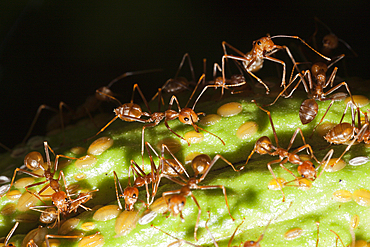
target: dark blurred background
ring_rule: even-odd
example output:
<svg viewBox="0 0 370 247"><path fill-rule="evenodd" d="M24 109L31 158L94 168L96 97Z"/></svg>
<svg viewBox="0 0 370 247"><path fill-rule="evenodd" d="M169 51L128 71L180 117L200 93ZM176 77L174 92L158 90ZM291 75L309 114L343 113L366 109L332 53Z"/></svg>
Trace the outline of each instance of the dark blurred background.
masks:
<svg viewBox="0 0 370 247"><path fill-rule="evenodd" d="M153 96L153 88L159 87L169 78L174 76L183 54L189 52L197 75L199 77L203 70L202 59L207 57L209 77L212 63L221 61L222 51L221 42L225 40L245 53L252 48L252 41L266 35L284 34L297 35L307 40L315 30L314 15L319 18L330 27L333 32L352 46L359 56L355 59L348 50L346 63L349 75L369 78L367 59L369 55L369 10L367 1L297 1L289 5L280 2L246 1L71 1L16 0L17 1L0 1L0 115L0 141L11 148L23 139L38 107L43 103L56 108L61 100L74 109L82 104L88 95L92 95L96 89L107 84L111 80L124 72L148 69L161 68L162 72L149 75L129 78L114 86L113 90L120 95L121 100L130 96L132 84L137 82L145 89L147 98ZM53 114L45 113L37 124L33 134L43 134L47 120ZM276 40L276 44L288 44L287 40Z"/></svg>

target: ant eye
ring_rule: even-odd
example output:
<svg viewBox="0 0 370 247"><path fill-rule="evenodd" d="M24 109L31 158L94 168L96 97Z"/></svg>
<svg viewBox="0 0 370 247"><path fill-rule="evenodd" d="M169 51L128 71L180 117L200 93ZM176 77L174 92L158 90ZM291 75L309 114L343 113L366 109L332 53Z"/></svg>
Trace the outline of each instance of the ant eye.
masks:
<svg viewBox="0 0 370 247"><path fill-rule="evenodd" d="M189 120L189 118L185 117L184 119L187 123Z"/></svg>
<svg viewBox="0 0 370 247"><path fill-rule="evenodd" d="M134 193L132 197L135 198L138 196L135 194Z"/></svg>
<svg viewBox="0 0 370 247"><path fill-rule="evenodd" d="M259 41L256 43L259 45L261 45L261 42Z"/></svg>
<svg viewBox="0 0 370 247"><path fill-rule="evenodd" d="M315 166L316 165L312 164L312 167L315 168Z"/></svg>

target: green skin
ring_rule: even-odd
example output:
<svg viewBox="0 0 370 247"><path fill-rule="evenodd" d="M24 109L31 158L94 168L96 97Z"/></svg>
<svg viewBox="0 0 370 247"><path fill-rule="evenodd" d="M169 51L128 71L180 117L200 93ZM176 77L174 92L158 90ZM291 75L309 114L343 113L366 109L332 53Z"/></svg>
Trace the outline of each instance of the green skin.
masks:
<svg viewBox="0 0 370 247"><path fill-rule="evenodd" d="M269 220L280 216L271 222L261 242L261 246L315 246L317 239L317 227L315 222L320 222L319 246L335 246L336 237L330 230L336 231L346 246L352 242L349 230L349 222L353 215L358 214L360 221L359 226L355 231L357 239L370 240L370 220L369 207L361 206L353 201L341 203L332 199L332 192L343 189L351 191L370 188L370 163L359 166L348 166L335 173L324 172L320 179L313 182L313 187L309 190L304 190L294 187L285 187L286 202L282 202L282 193L278 190L269 190L267 186L272 177L266 166L268 162L278 158L255 153L243 171L236 172L222 161L218 161L205 179L199 185L225 185L232 216L237 220L232 221L228 213L222 190L194 190L193 194L197 199L202 210L198 232L199 242L195 241L193 235L198 209L192 199L188 197L183 213L184 223L177 217L159 214L151 223L176 237L204 246L214 246L211 239L204 226L210 212L208 227L220 246L227 246L230 238L237 226L244 220L233 241L233 245L239 245L242 241L257 240L264 230ZM208 114L216 113L218 107L228 102L234 101L242 104L243 110L238 115L222 119L213 126L201 126L223 139L225 146L215 137L203 131L204 139L201 143L189 145L181 139L182 149L175 155L181 162L192 152L206 153L213 158L216 154L220 154L234 164L243 165L259 137L266 135L275 143L272 130L266 113L262 111L251 101L251 97L239 97L234 95L217 102L198 103L195 111L203 111ZM102 136L111 136L114 141L114 145L98 157L98 163L93 168L77 169L73 163L63 169L68 185L77 183L89 190L100 189L86 205L91 208L97 205L117 204L114 190L113 170L117 173L123 187L127 186L127 174L131 158L141 165L141 123L128 123L117 120L106 130L87 144ZM271 113L281 148L286 148L293 133L298 126L303 130L307 143L311 144L317 158L321 161L329 149L319 150L328 146L327 142L315 132L312 139L308 138L313 128L319 121L330 102L319 102L319 113L314 121L304 127L300 122L297 111L306 94L296 92L293 99L281 99L273 106L267 108ZM132 231L123 236L115 238L115 219L104 222L95 221L91 218L94 212L85 212L81 209L80 222L77 228L81 230L81 223L93 221L96 229L85 233L91 235L99 231L105 240L105 246L166 246L176 240L151 227L150 223L145 225L138 224ZM159 140L169 136L179 141L162 123L154 128L146 128L144 139L155 147ZM246 121L254 121L258 123L258 132L247 140L239 140L235 134L239 126ZM96 129L76 124L76 128L67 128L65 137L74 136L78 141L96 133ZM16 246L21 246L21 240L28 231L37 227L37 222L21 223L11 240L15 242ZM5 236L14 224L14 218L21 213L17 211L9 216L0 215L0 236ZM343 102L335 102L325 120L338 124L345 105ZM347 163L349 159L359 156L368 156L370 151L363 143L351 148L343 158ZM194 129L175 120L168 122L171 128L181 136ZM163 192L181 188L164 178L155 198L159 198ZM9 154L2 154L0 167L6 167L10 164L21 165L23 157L16 159L11 158ZM304 232L294 240L284 240L284 233L293 228L301 228ZM277 177L282 177L289 181L295 178L276 164L272 168ZM51 147L55 147L62 141L62 134L57 134L48 138ZM334 157L338 157L346 149L344 145L333 145ZM73 175L79 172L84 172L87 178L79 182L74 179ZM260 105L270 103L274 98L255 98ZM0 210L8 203L12 202L5 195L0 200ZM65 147L80 146L89 147L85 142L67 143ZM302 145L301 136L296 137L292 150ZM297 174L297 165L287 163L286 167ZM73 156L67 149L62 147L54 151ZM141 187L139 198L146 201L145 187ZM148 155L145 151L146 172L150 171ZM78 245L61 239L62 246L71 246ZM12 176L14 166L5 171L4 175ZM350 114L346 114L345 122L350 122ZM56 230L49 230L49 234L57 234ZM137 202L136 209L140 209L141 205ZM157 165L159 160L154 156L154 160ZM38 212L28 211L38 216ZM43 155L45 151L38 149ZM26 176L19 174L17 178ZM291 207L286 211L291 201Z"/></svg>

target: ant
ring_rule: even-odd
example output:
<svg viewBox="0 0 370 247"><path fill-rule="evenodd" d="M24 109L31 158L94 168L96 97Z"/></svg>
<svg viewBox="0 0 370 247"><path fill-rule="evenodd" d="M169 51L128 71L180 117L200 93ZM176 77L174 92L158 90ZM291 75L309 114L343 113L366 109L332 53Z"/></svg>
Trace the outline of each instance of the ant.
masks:
<svg viewBox="0 0 370 247"><path fill-rule="evenodd" d="M286 65L284 61L271 57L273 54L282 49L286 50L287 54L291 59L296 69L296 63L288 47L285 46L275 45L272 39L277 38L292 38L297 39L307 46L317 54L330 62L330 58L324 56L315 50L299 37L298 36L278 35L271 37L268 35L265 37L263 37L253 42L253 47L251 51L245 54L229 44L224 41L222 43L224 54L222 58L222 72L223 88L240 86L246 82L244 82L237 84L227 85L225 77L225 60L230 59L241 61L245 70L254 78L266 88L266 94L269 94L270 88L260 79L253 73L259 70L263 67L263 63L265 59L276 63L280 63L283 67L283 72L281 86L285 87L285 83ZM241 56L227 55L226 47L231 49ZM210 87L217 87L212 85L207 86Z"/></svg>
<svg viewBox="0 0 370 247"><path fill-rule="evenodd" d="M152 98L151 101L153 101L156 97L160 96L160 93L163 92L171 94L176 94L181 92L185 90L190 90L189 85L191 84L195 84L196 79L195 78L194 70L190 57L189 53L185 53L181 61L177 71L174 77L167 80L165 83ZM182 77L178 77L179 74L184 64L186 58L188 59L189 67L191 73L192 79L190 83L186 78Z"/></svg>
<svg viewBox="0 0 370 247"><path fill-rule="evenodd" d="M356 58L358 56L354 50L353 50L349 44L335 35L330 28L317 17L314 17L315 25L315 31L312 36L313 46L314 44L315 49L317 49L316 34L317 36L318 29L318 25L316 24L320 23L329 33L324 36L322 40L322 46L321 53L328 56L336 49L338 48L340 42L346 46L348 50L350 50Z"/></svg>
<svg viewBox="0 0 370 247"><path fill-rule="evenodd" d="M355 118L356 113L353 105L350 100L350 102L348 102L340 123L328 132L323 138L332 144L344 144L350 142L344 151L336 161L333 165L334 166L344 155L352 146L355 142L359 143L363 142L366 144L370 144L370 139L369 120L366 112L361 111L358 106L357 107L358 120L357 127L355 125ZM351 106L352 124L346 123L342 121L347 110L349 105ZM362 112L364 115L365 122L362 126L360 113Z"/></svg>
<svg viewBox="0 0 370 247"><path fill-rule="evenodd" d="M43 213L40 216L40 221L46 224L50 224L54 221L54 224L47 228L54 228L57 223L59 229L60 218L60 214L65 216L72 213L77 213L78 208L81 207L86 211L90 211L91 209L83 205L83 204L92 199L92 193L100 190L98 189L92 191L79 193L76 199L72 199L68 191L68 188L65 181L64 175L62 175L65 184L65 188L66 192L62 191L57 192L50 195L41 195L44 197L51 197L53 203L56 208L56 210L51 206L33 206L29 208L33 210ZM41 210L38 208L46 208L46 210Z"/></svg>
<svg viewBox="0 0 370 247"><path fill-rule="evenodd" d="M160 179L160 171L156 167L153 160L149 147L153 150L152 146L147 142L145 144L149 157L151 165L151 171L148 175L140 168L134 160L131 160L131 164L129 168L128 175L128 183L127 187L123 190L120 183L118 182L119 187L122 195L118 195L117 183L118 177L115 171L113 171L114 175L117 201L120 209L122 209L122 206L120 202L119 197L124 197L125 203L125 210L130 211L134 210L134 205L138 199L143 203L145 202L139 199L138 198L139 192L138 187L146 186L147 196L147 206L149 206L153 201L157 191L159 185ZM130 171L138 176L134 180L133 186L132 184L131 186ZM153 198L149 202L150 198L148 186L152 182L152 192L151 197Z"/></svg>
<svg viewBox="0 0 370 247"><path fill-rule="evenodd" d="M9 243L9 241L12 236L16 230L19 224L19 223L20 222L16 221L15 225L14 225L5 238L4 243L3 241L3 246L6 247L12 247L15 246L11 243Z"/></svg>
<svg viewBox="0 0 370 247"><path fill-rule="evenodd" d="M312 181L316 179L316 171L315 167L311 161L302 161L297 153L302 151L308 149L312 159L313 157L317 163L321 164L316 158L310 145L306 143L306 142L301 129L298 127L291 138L287 149L282 148L279 146L278 139L271 116L271 113L261 107L253 100L252 100L262 111L266 112L269 118L270 122L273 132L275 140L276 146L273 145L269 137L265 136L259 138L255 144L254 148L251 153L248 157L245 165L240 168L239 171L244 169L252 155L256 152L261 155L265 154L269 154L271 156L279 156L279 159L271 161L267 164L268 169L276 181L278 181L270 165L278 163L285 170L298 179L295 174L283 165L288 162L298 165L298 171L299 175ZM298 133L299 132L302 138L304 145L298 148L291 152L289 152ZM283 195L283 203L285 200L285 195L279 182L278 184Z"/></svg>
<svg viewBox="0 0 370 247"><path fill-rule="evenodd" d="M59 181L64 175L62 171L59 173L59 177L56 179L54 179L54 175L57 170L59 158L61 157L69 159L78 159L75 158L59 154L55 156L54 168L52 170L52 165L50 160L49 149L55 155L54 151L51 148L45 140L44 147L47 160L47 168L44 168L44 160L42 156L39 152L34 151L27 154L24 160L26 167L32 171L34 171L38 169L42 169L44 173L41 175L20 168L16 168L13 175L9 189L9 191L15 181L16 173L20 171L31 176L39 178L45 178L45 181L38 182L25 187L26 191L32 194L45 204L45 202L40 198L40 194L44 191L50 186L56 193L61 192L60 189ZM45 183L49 183L43 187L38 194L36 194L30 191L29 188L40 185Z"/></svg>
<svg viewBox="0 0 370 247"><path fill-rule="evenodd" d="M226 190L223 185L213 185L209 186L203 185L197 185L203 181L215 163L220 158L235 169L233 165L227 160L219 154L214 157L213 160L206 154L202 154L195 157L192 161L191 166L194 172L194 176L190 177L186 172L187 178L186 178L181 174L167 161L166 161L169 166L178 174L178 178L165 174L164 177L182 186L179 190L168 191L163 193L162 196L166 202L168 206L170 213L174 216L180 215L180 217L183 221L182 211L185 205L186 201L186 197L190 196L198 207L198 214L197 219L194 230L194 237L197 241L197 232L201 213L201 209L199 204L197 200L192 193L191 190L198 189L204 190L209 189L222 189L225 199L226 205L228 209L228 212L233 221L234 219L231 214L229 205L227 199ZM178 166L185 172L186 170L182 163L178 162ZM170 196L168 195L173 195L167 200L166 196ZM197 178L199 174L202 177Z"/></svg>
<svg viewBox="0 0 370 247"><path fill-rule="evenodd" d="M204 112L195 113L194 109L196 104L194 104L192 108L188 108L187 106L192 97L196 90L194 90L188 101L188 102L185 108L181 108L176 96L174 94L171 98L169 104L169 109L164 112L156 112L152 113L146 100L144 102L148 109L150 113L143 112L137 110L137 115L128 115L132 111L123 111L123 108L120 107L114 110L116 116L98 132L95 136L103 131L114 121L118 118L120 118L125 121L135 121L147 124L142 127L142 146L141 153L143 158L144 150L144 134L145 128L157 126L164 119L165 127L173 133L180 138L186 141L190 147L190 143L183 137L178 134L172 130L168 124L168 121L177 119L178 118L182 123L193 126L196 132L199 132L199 128L200 129L216 137L225 145L224 141L216 135L200 127L196 124L199 120L198 115L204 115ZM178 111L172 110L171 108L175 101L178 107ZM203 73L198 82L197 85L206 77ZM142 119L140 118L142 115L150 117L147 119ZM137 87L139 92L139 87L137 86L133 88ZM133 99L132 99L130 104L132 104Z"/></svg>
<svg viewBox="0 0 370 247"><path fill-rule="evenodd" d="M268 106L275 104L279 97L283 95L287 88L300 76L300 79L292 90L285 98L291 97L294 92L298 87L301 81L308 96L309 99L307 99L301 104L299 112L299 116L302 124L307 124L311 122L316 116L318 112L318 105L316 101L323 101L332 100L328 107L326 111L318 124L314 128L312 134L324 119L331 106L333 105L334 101L339 101L344 99L347 95L344 93L337 93L328 98L327 96L338 89L342 86L344 86L349 94L353 103L354 102L352 95L346 82L344 81L337 85L333 87L333 84L338 68L336 66L328 79L326 79L326 72L337 60L332 63L328 65L322 62L318 62L312 65L311 71L307 69L305 72L299 73L295 76L293 80L289 83L287 87L283 89L277 97L272 103L267 105ZM326 92L322 91L329 86L330 85L331 89ZM304 78L306 75L308 79L308 86ZM312 77L314 77L316 81L316 84L313 80Z"/></svg>

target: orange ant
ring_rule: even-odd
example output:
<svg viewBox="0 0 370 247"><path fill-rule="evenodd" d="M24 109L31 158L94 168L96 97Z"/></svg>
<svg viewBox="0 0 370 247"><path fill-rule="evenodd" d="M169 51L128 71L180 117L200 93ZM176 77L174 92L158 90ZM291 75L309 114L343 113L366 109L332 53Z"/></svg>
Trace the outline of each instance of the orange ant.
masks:
<svg viewBox="0 0 370 247"><path fill-rule="evenodd" d="M142 97L150 113L142 112L140 107L132 113L132 109L131 111L133 99L131 101L129 110L124 110L126 104L114 110L116 116L101 129L95 136L103 131L114 121L118 118L120 118L125 121L135 121L147 124L142 127L142 146L141 153L143 157L144 151L144 134L145 128L157 126L164 119L165 127L173 133L180 138L186 141L190 147L190 143L183 137L178 134L172 130L168 124L168 121L174 120L178 118L182 123L193 126L196 132L199 132L199 128L200 129L216 137L225 145L224 141L216 135L200 127L196 124L199 120L198 115L204 115L203 111L199 113L194 113L195 103L192 108L188 108L187 106L192 97L195 92L195 89L189 99L187 104L185 108L181 108L176 96L174 94L171 98L169 104L169 109L164 112L156 112L152 113L147 102L138 87L136 83L133 89L137 88ZM172 110L171 108L175 101L178 107L178 111ZM205 75L203 74L198 81L197 86L204 79ZM140 117L144 115L150 117L147 119L141 119Z"/></svg>
<svg viewBox="0 0 370 247"><path fill-rule="evenodd" d="M57 223L59 228L60 218L60 214L65 216L72 213L77 213L78 208L81 207L86 211L90 211L91 209L83 205L92 198L92 193L100 190L98 189L87 192L79 193L76 199L72 199L70 193L69 195L67 184L66 186L64 175L62 175L65 184L66 192L62 191L57 192L50 195L41 195L44 197L51 197L56 210L51 206L33 206L29 208L33 210L43 213L40 216L40 221L46 224L50 224L54 221L54 224L47 228L54 228ZM41 210L38 208L46 208L46 210Z"/></svg>
<svg viewBox="0 0 370 247"><path fill-rule="evenodd" d="M26 191L32 194L45 204L45 202L40 198L40 194L44 191L50 186L56 193L61 192L60 189L59 181L61 178L61 176L64 176L63 172L61 171L58 178L54 180L54 175L57 170L59 158L62 157L69 159L78 159L75 158L59 154L55 156L55 160L53 170L50 159L49 150L55 155L54 151L51 148L45 140L44 147L47 160L47 168L44 168L44 160L42 156L39 152L34 151L27 154L24 160L26 167L32 171L34 171L38 169L42 169L44 173L41 175L20 168L16 168L13 175L9 189L11 188L14 182L17 172L20 171L31 176L39 178L45 178L45 181L38 182L25 187ZM40 185L45 183L49 183L43 187L38 194L36 194L30 191L29 188Z"/></svg>
<svg viewBox="0 0 370 247"><path fill-rule="evenodd" d="M338 89L342 86L344 86L349 94L353 102L352 94L351 93L346 82L344 81L337 85L333 87L333 84L336 74L338 68L336 66L328 79L326 79L326 72L337 60L328 65L324 63L320 62L313 64L311 71L307 70L301 73L298 73L288 85L287 87L283 89L274 101L270 104L268 106L275 104L279 97L283 95L287 88L299 77L300 78L296 85L292 90L285 98L291 97L294 92L298 87L301 81L308 96L309 99L307 99L301 104L299 112L299 116L302 124L307 124L311 122L316 116L318 112L318 105L316 101L321 101L332 100L328 107L326 111L318 124L314 128L312 134L313 134L317 127L322 122L330 108L335 101L343 100L347 95L344 93L337 93L328 98L327 96ZM331 89L325 93L323 90L330 85ZM308 85L303 77L308 76ZM316 81L316 84L313 80L312 77L314 77Z"/></svg>
<svg viewBox="0 0 370 247"><path fill-rule="evenodd" d="M166 82L156 94L152 97L151 101L153 101L156 97L160 96L160 93L163 92L171 94L176 94L181 92L185 90L190 90L189 85L193 83L195 83L196 79L195 78L194 70L190 57L189 53L185 53L181 61L177 71L174 77L167 80ZM184 64L186 58L188 58L189 68L191 73L192 79L190 83L186 78L182 77L178 77L179 74Z"/></svg>
<svg viewBox="0 0 370 247"><path fill-rule="evenodd" d="M14 245L10 243L9 242L10 239L16 230L19 224L18 220L9 232L5 238L4 243L3 241L4 247L13 247Z"/></svg>
<svg viewBox="0 0 370 247"><path fill-rule="evenodd" d="M122 209L122 206L120 202L119 197L123 197L125 201L125 210L130 211L134 210L134 205L138 199L143 203L145 202L141 200L138 197L139 194L138 187L146 186L147 196L147 206L149 206L153 201L156 194L160 179L159 171L156 167L149 149L149 146L153 149L150 144L146 142L145 144L147 151L149 155L151 166L151 173L147 174L140 168L134 160L131 160L131 164L129 168L128 175L128 183L127 187L123 190L120 183L118 182L119 187L121 192L121 195L118 194L117 183L118 177L115 171L113 171L114 175L117 201L120 209ZM132 184L131 186L130 171L138 176L134 180L133 186ZM151 196L152 198L150 202L150 198L148 184L152 183L152 194Z"/></svg>
<svg viewBox="0 0 370 247"><path fill-rule="evenodd" d="M297 39L307 46L317 54L329 61L331 59L322 55L311 47L303 40L299 36L278 35L271 37L268 35L265 37L263 37L253 42L253 47L251 51L245 54L229 44L224 41L222 43L224 54L222 58L222 74L223 80L222 91L222 95L224 88L240 86L245 83L228 85L226 84L225 73L225 60L230 59L241 61L245 70L254 78L265 87L267 95L270 90L268 86L260 79L254 73L262 68L264 60L266 59L276 63L280 63L283 67L283 73L281 86L285 86L285 82L286 66L284 61L271 57L271 55L282 49L286 50L294 65L295 68L297 63L296 63L288 47L285 46L275 45L272 39L277 38L292 38ZM234 51L242 57L227 54L226 47L228 47ZM214 85L209 85L209 87L219 87Z"/></svg>
<svg viewBox="0 0 370 247"><path fill-rule="evenodd" d="M267 113L273 132L275 140L276 146L273 145L269 137L265 136L259 138L255 144L254 148L251 153L248 157L245 165L240 168L239 171L244 169L252 155L256 152L261 155L265 154L269 154L271 156L279 156L279 159L271 161L267 164L268 169L273 176L276 181L278 181L270 165L278 163L285 170L298 179L296 175L291 171L283 165L288 162L298 165L298 171L299 175L312 181L316 179L316 171L315 167L311 161L302 161L297 153L302 151L308 149L312 159L313 157L317 163L321 164L316 158L310 145L306 143L301 129L298 127L294 133L290 141L287 149L282 148L279 146L278 139L271 116L271 113L261 107L253 100L252 100L261 110ZM298 133L299 132L302 138L304 145L296 149L292 152L289 152ZM281 191L283 195L283 203L285 200L285 195L279 182L278 184Z"/></svg>
<svg viewBox="0 0 370 247"><path fill-rule="evenodd" d="M344 155L352 146L355 142L359 143L363 142L366 144L370 144L370 139L369 120L366 112L361 111L357 105L358 120L357 127L355 125L355 117L356 113L353 108L354 107L352 103L348 102L340 123L328 132L323 138L332 144L344 144L350 142L344 151L336 161L333 165L334 166ZM349 105L351 105L352 119L352 124L346 123L342 121L347 110ZM361 118L360 113L362 112L365 117L365 122L363 126L361 122Z"/></svg>
<svg viewBox="0 0 370 247"><path fill-rule="evenodd" d="M186 197L190 196L198 207L198 214L197 219L194 230L194 237L197 241L197 233L201 212L200 206L198 202L190 190L199 189L203 190L210 189L222 189L225 199L226 205L228 209L228 212L232 220L236 220L232 217L227 199L226 190L223 185L201 186L197 184L203 181L215 163L220 158L235 169L232 164L220 155L216 155L212 160L207 154L202 154L195 157L192 161L191 165L194 172L194 176L190 177L186 172L187 178L186 178L181 174L166 160L167 164L178 174L178 178L173 177L166 174L162 176L182 186L182 188L178 190L168 191L163 193L162 196L166 202L168 206L170 213L174 216L180 215L180 217L183 221L182 211L185 205L186 201ZM182 163L178 162L178 166L185 172L186 170ZM173 195L167 200L166 196L170 196L168 195ZM202 177L197 178L199 174Z"/></svg>
<svg viewBox="0 0 370 247"><path fill-rule="evenodd" d="M346 46L353 54L356 58L358 56L354 50L353 50L349 44L335 35L330 28L317 17L314 17L315 25L315 31L313 35L312 34L312 39L314 47L317 49L316 34L317 36L318 29L318 25L316 24L320 23L329 33L324 36L322 40L322 46L321 53L328 56L332 53L332 51L338 48L340 42Z"/></svg>

